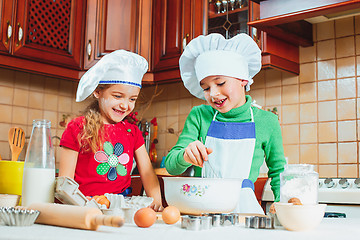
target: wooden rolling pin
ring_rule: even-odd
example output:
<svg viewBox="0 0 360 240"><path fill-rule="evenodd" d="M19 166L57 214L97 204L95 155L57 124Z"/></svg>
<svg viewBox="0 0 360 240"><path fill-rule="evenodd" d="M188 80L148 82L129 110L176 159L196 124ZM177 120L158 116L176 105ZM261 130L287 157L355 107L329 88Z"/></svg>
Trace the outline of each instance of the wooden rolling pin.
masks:
<svg viewBox="0 0 360 240"><path fill-rule="evenodd" d="M40 211L40 214L35 222L41 224L54 225L63 227L76 228L90 230L96 230L101 225L109 226L118 227L122 226L124 222L123 218L119 216L111 216L103 215L100 209L70 205L61 204L43 203L33 203L27 208Z"/></svg>

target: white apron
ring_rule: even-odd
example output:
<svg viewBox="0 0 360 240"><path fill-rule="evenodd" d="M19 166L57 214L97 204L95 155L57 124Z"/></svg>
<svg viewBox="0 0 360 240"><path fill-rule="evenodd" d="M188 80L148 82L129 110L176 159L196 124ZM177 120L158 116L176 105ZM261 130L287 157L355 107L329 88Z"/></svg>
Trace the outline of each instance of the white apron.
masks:
<svg viewBox="0 0 360 240"><path fill-rule="evenodd" d="M255 134L255 126L252 108L250 106L251 118L251 122L220 122L215 120L216 116L218 112L215 113L213 120L209 128L205 143L205 147L214 149L212 153L208 156L208 160L215 173L213 171L205 161L202 171L202 176L212 178L218 177L223 178L231 178L244 179L241 187L239 202L234 212L239 213L255 213L264 214L264 213L256 198L253 188L253 183L248 179L250 172L255 146L256 137Z"/></svg>

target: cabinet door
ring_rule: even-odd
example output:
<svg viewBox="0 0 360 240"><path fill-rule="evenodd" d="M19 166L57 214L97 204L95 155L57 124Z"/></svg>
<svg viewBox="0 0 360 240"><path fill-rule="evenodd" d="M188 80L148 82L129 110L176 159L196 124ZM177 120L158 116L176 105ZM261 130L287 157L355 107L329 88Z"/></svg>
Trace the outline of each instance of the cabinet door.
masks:
<svg viewBox="0 0 360 240"><path fill-rule="evenodd" d="M83 16L85 8L84 0L63 0L41 1L17 0L16 11L16 20L14 24L14 30L12 54L16 56L29 59L40 62L44 62L76 69L81 69L82 62L83 42L83 28L84 20Z"/></svg>
<svg viewBox="0 0 360 240"><path fill-rule="evenodd" d="M139 16L137 11L139 0L88 0L87 13L87 20L85 46L86 49L85 54L85 68L88 68L95 64L102 56L115 50L122 49L134 52L137 52L136 46L137 20Z"/></svg>
<svg viewBox="0 0 360 240"><path fill-rule="evenodd" d="M204 0L155 0L153 10L154 21L153 24L153 46L152 71L156 73L168 70L174 70L178 73L173 74L175 75L165 77L164 79L171 77L179 79L178 69L179 65L179 58L183 50L184 45L194 38L203 33L204 9ZM162 77L161 79L155 79L155 81L162 81Z"/></svg>
<svg viewBox="0 0 360 240"><path fill-rule="evenodd" d="M94 65L99 58L95 52L95 45L97 41L96 37L97 27L97 13L99 1L97 0L87 0L86 20L85 39L85 46L83 46L85 50L84 53L84 68L87 69Z"/></svg>
<svg viewBox="0 0 360 240"><path fill-rule="evenodd" d="M0 28L0 51L3 52L10 53L11 43L11 39L13 32L12 30L13 26L13 19L14 1L12 0L0 0L0 19L1 23Z"/></svg>

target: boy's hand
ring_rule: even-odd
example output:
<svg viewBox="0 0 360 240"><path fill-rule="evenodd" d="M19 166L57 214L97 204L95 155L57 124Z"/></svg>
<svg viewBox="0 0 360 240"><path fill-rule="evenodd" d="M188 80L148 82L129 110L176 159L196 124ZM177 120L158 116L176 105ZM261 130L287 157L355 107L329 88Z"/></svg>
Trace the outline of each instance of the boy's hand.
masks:
<svg viewBox="0 0 360 240"><path fill-rule="evenodd" d="M201 142L197 140L189 144L185 149L184 156L184 160L187 162L192 164L196 166L203 167L203 162L208 160L208 155L212 153L214 151L210 148L206 148L204 144Z"/></svg>

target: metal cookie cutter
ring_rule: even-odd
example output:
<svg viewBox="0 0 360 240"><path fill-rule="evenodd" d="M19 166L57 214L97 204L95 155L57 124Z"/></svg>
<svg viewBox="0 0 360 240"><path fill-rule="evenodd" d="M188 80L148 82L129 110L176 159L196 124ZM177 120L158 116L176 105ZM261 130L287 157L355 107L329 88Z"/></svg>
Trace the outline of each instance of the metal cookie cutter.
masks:
<svg viewBox="0 0 360 240"><path fill-rule="evenodd" d="M234 213L203 213L202 216L210 216L212 219L212 226L214 227L225 226L238 225L239 223L239 218L238 214Z"/></svg>
<svg viewBox="0 0 360 240"><path fill-rule="evenodd" d="M222 214L221 217L221 225L224 226L229 226L234 225L236 224L236 220L238 219L235 214Z"/></svg>
<svg viewBox="0 0 360 240"><path fill-rule="evenodd" d="M212 219L212 225L213 227L217 227L221 226L221 218L222 218L221 214L210 214L210 215Z"/></svg>
<svg viewBox="0 0 360 240"><path fill-rule="evenodd" d="M245 227L249 228L264 229L273 229L274 227L274 219L269 217L250 216L247 216L245 219Z"/></svg>
<svg viewBox="0 0 360 240"><path fill-rule="evenodd" d="M211 218L211 221L212 227L217 227L221 226L222 213L221 215L221 213L202 213L201 216L206 216Z"/></svg>
<svg viewBox="0 0 360 240"><path fill-rule="evenodd" d="M194 231L203 230L207 230L211 228L212 226L212 218L209 216L199 216L185 215L181 217L181 228L184 228L188 230L196 230Z"/></svg>

